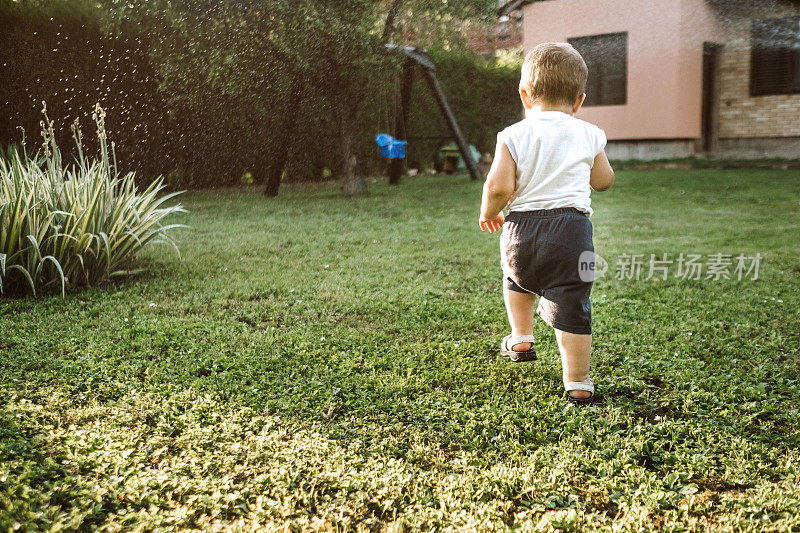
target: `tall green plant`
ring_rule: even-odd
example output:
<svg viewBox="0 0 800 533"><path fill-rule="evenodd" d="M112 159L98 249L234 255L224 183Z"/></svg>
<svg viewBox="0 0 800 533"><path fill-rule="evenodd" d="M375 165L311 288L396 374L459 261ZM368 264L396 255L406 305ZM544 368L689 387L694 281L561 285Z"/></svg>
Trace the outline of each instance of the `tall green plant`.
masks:
<svg viewBox="0 0 800 533"><path fill-rule="evenodd" d="M64 165L54 137L54 129L44 107L43 132L44 141L42 154L31 157L22 149L10 149L5 157L0 157L0 294L8 289L29 289L32 294L57 285L63 295L67 287L73 285L95 285L112 277L129 273L125 268L130 258L150 242L166 242L179 251L167 232L181 224L162 225L163 220L171 214L186 211L179 205L161 207L181 192L158 196L164 187L162 180L157 179L141 192L136 189L133 171L122 176L117 170L113 142L109 151L105 125L105 112L97 105L93 114L100 148L99 158L87 158L83 151L81 136L76 123L72 128L79 155L76 164Z"/></svg>

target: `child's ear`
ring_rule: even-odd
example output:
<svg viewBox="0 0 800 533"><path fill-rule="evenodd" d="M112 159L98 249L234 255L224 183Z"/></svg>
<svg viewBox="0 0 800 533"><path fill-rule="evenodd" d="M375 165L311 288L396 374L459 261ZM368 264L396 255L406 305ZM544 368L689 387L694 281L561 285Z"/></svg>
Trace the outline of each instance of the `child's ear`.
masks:
<svg viewBox="0 0 800 533"><path fill-rule="evenodd" d="M530 95L526 87L520 87L519 92L522 103L525 110L530 110L533 106L533 100Z"/></svg>
<svg viewBox="0 0 800 533"><path fill-rule="evenodd" d="M586 97L586 93L584 93L580 95L576 101L573 106L572 113L574 114L578 112L584 102Z"/></svg>

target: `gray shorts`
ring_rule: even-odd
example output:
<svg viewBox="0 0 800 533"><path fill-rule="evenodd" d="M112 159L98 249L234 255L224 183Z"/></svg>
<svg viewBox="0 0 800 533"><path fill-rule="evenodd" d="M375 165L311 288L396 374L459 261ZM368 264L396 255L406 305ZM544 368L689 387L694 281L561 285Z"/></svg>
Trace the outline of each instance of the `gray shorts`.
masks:
<svg viewBox="0 0 800 533"><path fill-rule="evenodd" d="M587 215L573 207L542 210L513 212L506 217L501 238L501 263L503 268L505 288L513 291L538 294L540 298L537 312L545 322L557 329L574 334L591 334L591 311L590 294L593 282L581 279L579 264L583 252L593 252L592 225Z"/></svg>

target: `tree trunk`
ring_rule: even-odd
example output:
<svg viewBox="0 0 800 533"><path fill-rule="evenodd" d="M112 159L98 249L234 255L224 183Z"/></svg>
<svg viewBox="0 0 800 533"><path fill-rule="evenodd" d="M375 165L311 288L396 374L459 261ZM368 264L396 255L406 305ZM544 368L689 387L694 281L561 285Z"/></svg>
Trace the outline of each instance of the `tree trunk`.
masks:
<svg viewBox="0 0 800 533"><path fill-rule="evenodd" d="M404 0L394 0L394 1L390 8L386 18L383 32L381 42L384 45L390 42L396 28L396 19Z"/></svg>
<svg viewBox="0 0 800 533"><path fill-rule="evenodd" d="M407 140L407 132L406 125L408 121L408 114L409 110L411 93L413 84L413 71L415 64L410 58L406 58L403 65L401 88L401 100L395 121L396 123L394 134L396 139L403 140ZM389 185L395 185L399 184L405 159L396 158L390 160L389 171Z"/></svg>
<svg viewBox="0 0 800 533"><path fill-rule="evenodd" d="M288 155L293 148L293 143L294 137L297 127L297 111L302 101L305 81L299 74L295 74L292 81L286 105L283 110L283 116L287 117L281 136L284 142L280 148L275 151L275 157L273 163L270 167L268 172L267 181L264 193L267 197L277 197L281 180L287 161Z"/></svg>
<svg viewBox="0 0 800 533"><path fill-rule="evenodd" d="M343 191L346 196L364 195L367 191L366 182L363 177L357 173L357 156L359 137L358 112L362 100L354 95L348 95L343 97L339 96L339 101L335 104L337 122L339 127L340 145L342 160L342 171Z"/></svg>
<svg viewBox="0 0 800 533"><path fill-rule="evenodd" d="M271 165L268 171L267 176L266 186L263 194L268 197L277 197L280 185L282 175L285 165L285 161L282 161L280 165L276 164Z"/></svg>

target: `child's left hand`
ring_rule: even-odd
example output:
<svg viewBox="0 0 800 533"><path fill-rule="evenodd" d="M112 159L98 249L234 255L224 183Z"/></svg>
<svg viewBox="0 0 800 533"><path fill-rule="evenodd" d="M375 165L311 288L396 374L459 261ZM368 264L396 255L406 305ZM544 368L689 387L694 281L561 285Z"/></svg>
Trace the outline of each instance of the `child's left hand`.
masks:
<svg viewBox="0 0 800 533"><path fill-rule="evenodd" d="M504 223L504 215L502 211L494 217L488 217L481 215L479 219L479 226L482 232L488 230L491 234L501 229Z"/></svg>

